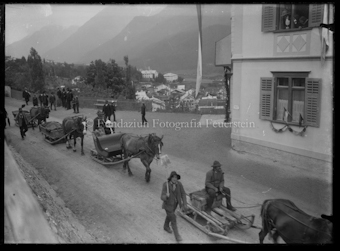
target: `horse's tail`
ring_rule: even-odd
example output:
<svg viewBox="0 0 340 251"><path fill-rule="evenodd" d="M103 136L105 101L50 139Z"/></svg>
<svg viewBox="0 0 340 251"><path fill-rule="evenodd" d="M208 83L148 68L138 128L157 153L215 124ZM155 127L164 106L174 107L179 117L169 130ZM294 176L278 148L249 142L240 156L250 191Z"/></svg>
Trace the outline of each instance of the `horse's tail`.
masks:
<svg viewBox="0 0 340 251"><path fill-rule="evenodd" d="M269 222L270 220L268 216L268 208L272 201L273 200L269 199L264 201L261 207L261 213L260 215L262 219L262 227L264 231L269 233L270 237L272 238L271 226L270 222Z"/></svg>

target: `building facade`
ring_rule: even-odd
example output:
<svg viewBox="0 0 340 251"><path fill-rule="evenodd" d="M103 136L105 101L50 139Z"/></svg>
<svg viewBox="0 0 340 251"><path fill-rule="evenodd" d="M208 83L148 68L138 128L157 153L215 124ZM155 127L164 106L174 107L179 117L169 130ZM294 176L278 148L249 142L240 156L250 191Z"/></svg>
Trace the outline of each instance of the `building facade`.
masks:
<svg viewBox="0 0 340 251"><path fill-rule="evenodd" d="M232 75L230 83L231 93L230 102L232 122L254 122L255 127L232 127L231 136L232 147L237 150L245 151L264 156L289 164L305 168L330 168L332 163L333 99L333 33L329 29L320 27L320 23L332 23L333 6L328 4L244 4L231 6L231 51Z"/></svg>
<svg viewBox="0 0 340 251"><path fill-rule="evenodd" d="M141 74L142 72L142 77L145 79L154 79L158 77L158 72L155 70L147 69L149 70L140 70Z"/></svg>
<svg viewBox="0 0 340 251"><path fill-rule="evenodd" d="M165 75L164 73L164 77L168 82L172 82L178 80L178 75L173 73L166 73Z"/></svg>

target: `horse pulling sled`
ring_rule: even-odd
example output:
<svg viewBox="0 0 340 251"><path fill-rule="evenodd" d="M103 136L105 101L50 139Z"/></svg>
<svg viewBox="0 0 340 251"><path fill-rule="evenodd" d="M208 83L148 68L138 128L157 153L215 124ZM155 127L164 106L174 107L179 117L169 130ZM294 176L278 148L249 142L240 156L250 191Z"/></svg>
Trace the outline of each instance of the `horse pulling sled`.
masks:
<svg viewBox="0 0 340 251"><path fill-rule="evenodd" d="M54 121L50 121L52 122L48 122L39 125L39 128L41 132L45 137L45 141L52 145L54 145L60 143L64 143L66 142L66 138L72 131L66 134L65 134L63 129L61 123ZM77 115L72 117L72 118L76 118L79 117L83 118L83 115Z"/></svg>
<svg viewBox="0 0 340 251"><path fill-rule="evenodd" d="M190 195L187 195L187 203L188 209L186 212L180 211L176 212L182 217L207 234L214 237L225 239L232 242L239 243L247 243L245 242L227 237L229 230L235 227L244 230L253 227L254 220L255 216L253 215L248 216L244 216L229 210L225 207L222 203L223 196L218 196L215 200L212 206L211 214L205 213L206 203L207 199L209 195L206 193L205 189L191 193Z"/></svg>
<svg viewBox="0 0 340 251"><path fill-rule="evenodd" d="M109 166L118 164L129 160L140 155L142 151L126 159L124 159L123 151L121 147L121 137L126 133L117 133L105 135L98 136L95 132L92 133L95 149L91 149L91 158L95 161L105 166Z"/></svg>

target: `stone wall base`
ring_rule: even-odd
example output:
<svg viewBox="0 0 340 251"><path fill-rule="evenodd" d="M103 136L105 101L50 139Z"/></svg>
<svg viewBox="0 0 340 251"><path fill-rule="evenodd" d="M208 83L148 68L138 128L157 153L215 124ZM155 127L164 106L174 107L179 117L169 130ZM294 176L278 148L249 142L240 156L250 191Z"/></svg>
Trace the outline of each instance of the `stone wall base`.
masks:
<svg viewBox="0 0 340 251"><path fill-rule="evenodd" d="M316 173L325 174L331 174L333 170L332 169L332 163L327 161L313 158L291 153L284 151L264 146L235 139L231 139L231 145L234 150L253 154L269 159L274 160L283 164L311 171Z"/></svg>

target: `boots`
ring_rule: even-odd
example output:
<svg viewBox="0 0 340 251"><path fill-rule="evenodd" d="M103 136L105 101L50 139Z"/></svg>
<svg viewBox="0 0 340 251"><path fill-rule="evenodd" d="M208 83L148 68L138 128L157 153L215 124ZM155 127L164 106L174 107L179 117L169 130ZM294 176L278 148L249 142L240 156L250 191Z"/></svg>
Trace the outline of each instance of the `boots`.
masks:
<svg viewBox="0 0 340 251"><path fill-rule="evenodd" d="M170 221L169 217L166 217L164 225L164 230L169 233L172 234L172 231L169 226Z"/></svg>
<svg viewBox="0 0 340 251"><path fill-rule="evenodd" d="M178 231L177 225L176 222L173 226L172 224L172 228L174 232L175 237L177 242L181 242L183 240Z"/></svg>
<svg viewBox="0 0 340 251"><path fill-rule="evenodd" d="M230 197L228 198L226 198L227 204L227 209L232 211L236 211L236 207L235 209L231 204Z"/></svg>

